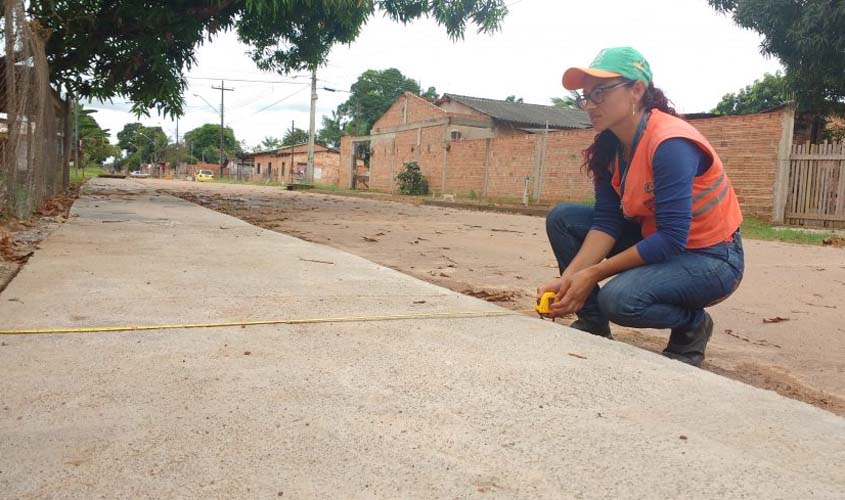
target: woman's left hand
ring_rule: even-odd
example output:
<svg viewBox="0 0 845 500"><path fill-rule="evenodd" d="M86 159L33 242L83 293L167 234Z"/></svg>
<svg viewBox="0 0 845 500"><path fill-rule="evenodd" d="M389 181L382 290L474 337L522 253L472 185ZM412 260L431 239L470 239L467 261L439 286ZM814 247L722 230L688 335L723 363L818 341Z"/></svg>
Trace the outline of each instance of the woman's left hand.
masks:
<svg viewBox="0 0 845 500"><path fill-rule="evenodd" d="M590 267L577 272L570 276L570 285L563 295L552 304L551 308L554 312L554 316L559 316L576 313L582 309L585 302L596 285L599 280L594 272Z"/></svg>

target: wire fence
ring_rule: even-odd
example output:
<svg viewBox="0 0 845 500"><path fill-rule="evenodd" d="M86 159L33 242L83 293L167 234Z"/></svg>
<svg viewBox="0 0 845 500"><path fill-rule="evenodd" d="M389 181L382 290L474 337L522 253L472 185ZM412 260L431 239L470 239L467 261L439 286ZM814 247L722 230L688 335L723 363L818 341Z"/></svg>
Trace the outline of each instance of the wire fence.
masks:
<svg viewBox="0 0 845 500"><path fill-rule="evenodd" d="M23 0L0 0L2 7L0 24L0 126L0 216L25 218L38 209L42 202L67 188L69 179L69 152L71 148L71 121L70 105L50 86L48 65L44 49L48 34L34 21L26 17Z"/></svg>

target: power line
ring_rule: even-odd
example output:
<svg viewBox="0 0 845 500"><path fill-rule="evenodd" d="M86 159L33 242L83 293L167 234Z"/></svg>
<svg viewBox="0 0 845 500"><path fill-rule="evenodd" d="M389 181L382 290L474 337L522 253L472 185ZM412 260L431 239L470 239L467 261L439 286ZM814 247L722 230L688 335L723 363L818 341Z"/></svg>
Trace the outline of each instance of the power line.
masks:
<svg viewBox="0 0 845 500"><path fill-rule="evenodd" d="M267 80L245 79L229 78L227 77L223 80L233 82L259 83L268 84L294 84L298 85L306 83L287 80ZM201 80L220 81L220 78L202 77L186 77L186 79L193 80ZM297 78L301 77L300 75L296 75L291 78Z"/></svg>
<svg viewBox="0 0 845 500"><path fill-rule="evenodd" d="M304 85L302 88L276 101L258 110L254 114L262 112L277 104L286 100L303 91L307 89Z"/></svg>
<svg viewBox="0 0 845 500"><path fill-rule="evenodd" d="M300 93L308 88L304 86L302 88L274 102L254 112L250 116L257 114L266 110ZM230 126L235 122L240 120L243 118L238 118L238 119L230 121Z"/></svg>
<svg viewBox="0 0 845 500"><path fill-rule="evenodd" d="M198 97L204 101L206 105L216 112L218 114L220 114L220 110L216 108L203 97L197 93L193 93L194 96Z"/></svg>

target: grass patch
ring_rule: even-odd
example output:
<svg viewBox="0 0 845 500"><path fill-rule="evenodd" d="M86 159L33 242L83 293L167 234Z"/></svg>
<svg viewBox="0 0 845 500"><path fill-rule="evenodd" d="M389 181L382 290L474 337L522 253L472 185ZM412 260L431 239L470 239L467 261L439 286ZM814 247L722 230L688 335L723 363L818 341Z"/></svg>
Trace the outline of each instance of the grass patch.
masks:
<svg viewBox="0 0 845 500"><path fill-rule="evenodd" d="M837 234L831 231L817 231L776 227L759 219L746 217L742 225L741 230L743 238L771 241L778 241L809 245L822 245L825 239L837 236Z"/></svg>
<svg viewBox="0 0 845 500"><path fill-rule="evenodd" d="M101 174L107 174L106 170L99 167L90 167L82 169L71 168L69 174L69 183L72 185L77 185L82 183L86 180L96 177Z"/></svg>
<svg viewBox="0 0 845 500"><path fill-rule="evenodd" d="M315 183L315 189L322 191L333 192L340 192L351 191L350 189L346 189L334 184Z"/></svg>

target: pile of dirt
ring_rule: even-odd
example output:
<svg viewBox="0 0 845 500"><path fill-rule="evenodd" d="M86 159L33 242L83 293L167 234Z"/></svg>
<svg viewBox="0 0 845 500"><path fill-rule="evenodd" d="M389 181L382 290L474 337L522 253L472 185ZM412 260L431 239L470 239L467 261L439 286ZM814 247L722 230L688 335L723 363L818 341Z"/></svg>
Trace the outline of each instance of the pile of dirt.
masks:
<svg viewBox="0 0 845 500"><path fill-rule="evenodd" d="M14 232L8 228L21 226L17 221L12 221L6 225L0 226L0 261L22 264L31 256L34 250L30 248L15 235L19 232Z"/></svg>
<svg viewBox="0 0 845 500"><path fill-rule="evenodd" d="M487 289L483 288L479 289L470 288L459 291L460 293L474 297L479 298L488 302L498 303L507 302L516 302L526 294L523 291L514 289Z"/></svg>
<svg viewBox="0 0 845 500"><path fill-rule="evenodd" d="M74 185L64 192L43 201L41 207L37 210L36 215L43 216L63 216L67 218L71 207L79 196L80 185Z"/></svg>
<svg viewBox="0 0 845 500"><path fill-rule="evenodd" d="M837 248L845 248L845 237L829 237L822 241L823 245L827 246L831 246Z"/></svg>

